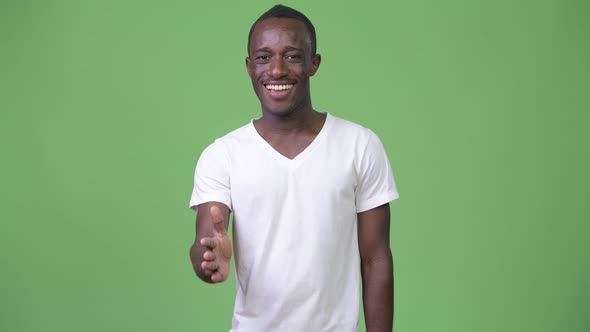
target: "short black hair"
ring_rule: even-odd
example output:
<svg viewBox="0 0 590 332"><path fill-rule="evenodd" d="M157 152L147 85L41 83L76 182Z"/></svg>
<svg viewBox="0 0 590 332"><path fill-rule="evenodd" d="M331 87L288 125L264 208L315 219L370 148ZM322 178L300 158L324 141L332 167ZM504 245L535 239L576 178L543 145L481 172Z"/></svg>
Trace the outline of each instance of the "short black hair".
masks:
<svg viewBox="0 0 590 332"><path fill-rule="evenodd" d="M249 32L248 39L247 50L249 55L249 48L252 34L256 25L260 22L267 19L272 18L289 18L293 19L298 20L304 23L306 27L310 34L312 46L312 55L316 55L316 34L315 29L313 25L309 19L302 13L290 7L285 6L280 4L274 6L270 9L261 15L253 24Z"/></svg>

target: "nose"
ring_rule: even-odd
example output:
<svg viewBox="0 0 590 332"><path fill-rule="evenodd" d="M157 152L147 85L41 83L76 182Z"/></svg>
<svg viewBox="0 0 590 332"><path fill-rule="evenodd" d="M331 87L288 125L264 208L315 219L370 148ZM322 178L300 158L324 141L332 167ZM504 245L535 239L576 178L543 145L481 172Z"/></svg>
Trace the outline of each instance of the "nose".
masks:
<svg viewBox="0 0 590 332"><path fill-rule="evenodd" d="M273 57L270 64L269 73L271 77L276 78L284 77L287 73L288 69L287 65L282 57Z"/></svg>

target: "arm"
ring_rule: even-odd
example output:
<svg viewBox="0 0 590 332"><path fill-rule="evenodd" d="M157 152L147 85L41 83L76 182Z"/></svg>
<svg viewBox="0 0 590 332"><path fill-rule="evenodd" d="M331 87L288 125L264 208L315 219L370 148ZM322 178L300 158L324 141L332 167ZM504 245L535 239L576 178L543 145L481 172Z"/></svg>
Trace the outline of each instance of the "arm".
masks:
<svg viewBox="0 0 590 332"><path fill-rule="evenodd" d="M367 332L379 332L384 331L391 332L393 325L393 264L389 241L390 219L390 212L389 203L358 214L358 236L361 261L361 268L364 310Z"/></svg>
<svg viewBox="0 0 590 332"><path fill-rule="evenodd" d="M229 274L231 255L232 254L231 243L226 231L229 220L229 209L225 204L217 202L208 202L198 205L196 221L196 239L190 250L190 256L195 273L204 281L210 283L215 283L225 281Z"/></svg>

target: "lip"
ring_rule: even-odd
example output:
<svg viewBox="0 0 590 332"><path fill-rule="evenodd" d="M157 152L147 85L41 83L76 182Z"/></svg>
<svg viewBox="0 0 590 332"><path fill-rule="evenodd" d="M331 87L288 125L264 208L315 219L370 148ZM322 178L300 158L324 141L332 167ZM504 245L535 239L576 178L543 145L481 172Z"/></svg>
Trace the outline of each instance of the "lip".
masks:
<svg viewBox="0 0 590 332"><path fill-rule="evenodd" d="M291 81L264 81L263 84L266 85L281 85L294 84L297 82Z"/></svg>
<svg viewBox="0 0 590 332"><path fill-rule="evenodd" d="M264 89L269 96L273 99L279 100L284 99L288 96L290 92L293 88L295 84L294 82L288 82L284 81L276 82L278 81L273 81L271 82L264 82L263 85ZM266 87L268 85L292 85L292 87L288 89L282 90L271 90Z"/></svg>
<svg viewBox="0 0 590 332"><path fill-rule="evenodd" d="M273 99L278 100L285 99L289 94L291 89L283 90L269 90L265 88L267 94Z"/></svg>

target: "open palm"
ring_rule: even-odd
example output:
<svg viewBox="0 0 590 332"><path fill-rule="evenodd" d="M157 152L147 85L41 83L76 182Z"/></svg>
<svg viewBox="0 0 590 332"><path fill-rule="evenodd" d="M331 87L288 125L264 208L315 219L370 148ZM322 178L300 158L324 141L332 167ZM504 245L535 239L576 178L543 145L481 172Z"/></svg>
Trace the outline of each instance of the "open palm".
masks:
<svg viewBox="0 0 590 332"><path fill-rule="evenodd" d="M231 243L224 226L222 213L217 206L211 206L210 212L214 226L213 237L205 237L200 240L200 244L204 246L207 249L203 255L203 262L201 263L201 267L206 275L211 277L211 281L215 283L225 281L229 275L232 252Z"/></svg>

